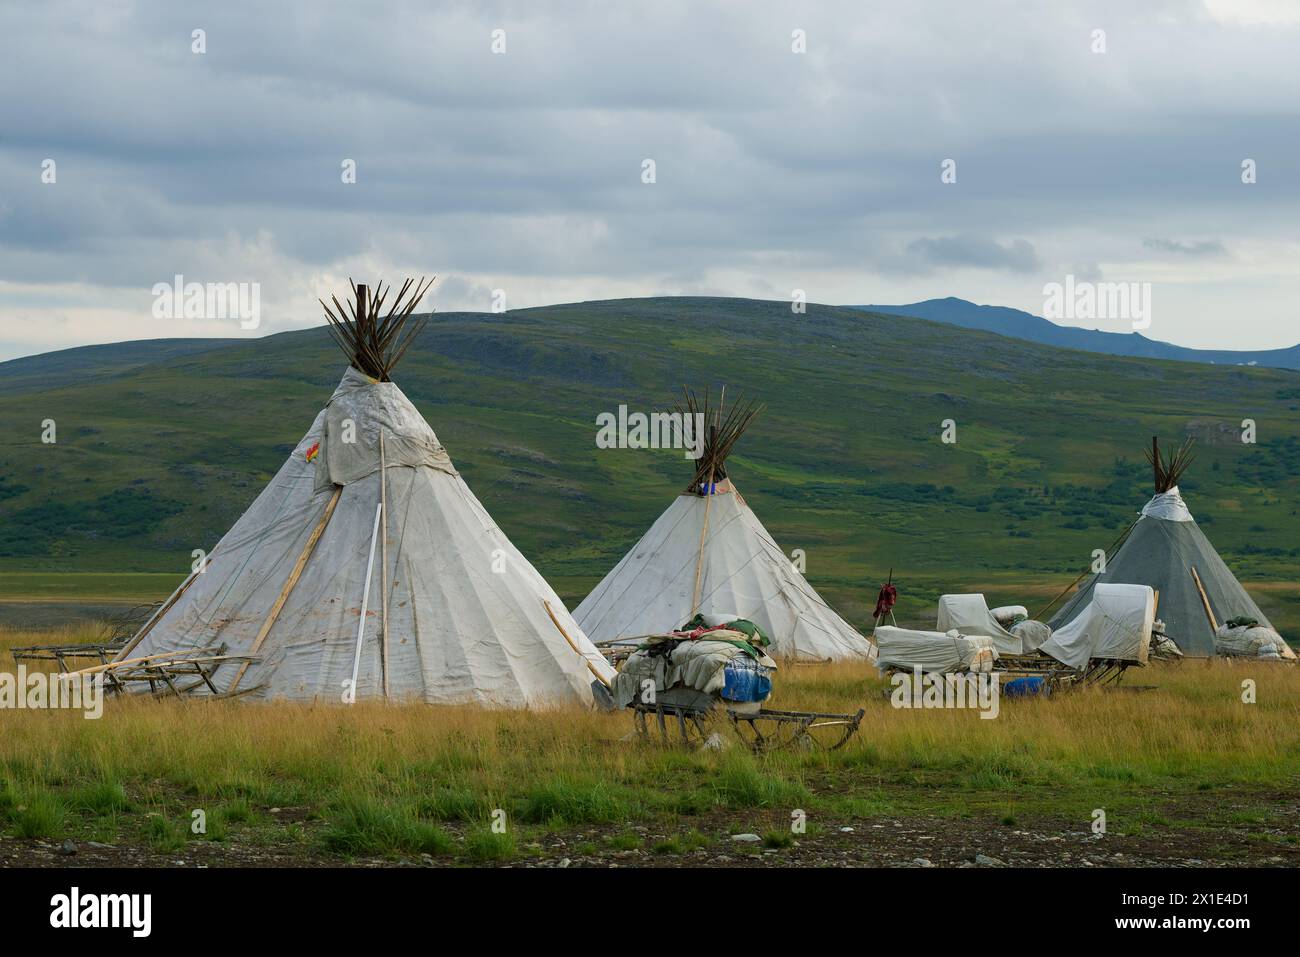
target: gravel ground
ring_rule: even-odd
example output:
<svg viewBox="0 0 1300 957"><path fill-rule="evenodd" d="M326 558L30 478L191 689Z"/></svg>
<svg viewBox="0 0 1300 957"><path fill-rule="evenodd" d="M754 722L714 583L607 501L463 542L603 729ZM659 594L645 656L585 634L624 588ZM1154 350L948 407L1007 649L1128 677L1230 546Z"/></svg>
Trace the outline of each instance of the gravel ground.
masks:
<svg viewBox="0 0 1300 957"><path fill-rule="evenodd" d="M741 816L749 825L766 824L743 838L734 833L738 816L719 812L683 820L680 826L638 823L577 827L521 842L517 858L493 866L540 867L1115 867L1300 866L1300 796L1287 792L1270 796L1277 813L1264 824L1224 824L1235 808L1220 797L1194 796L1161 800L1159 812L1182 826L1145 825L1137 834L1094 835L1082 822L1046 818L1011 825L980 817L907 816L845 821L810 821L810 832L793 836L788 846L768 846L782 819L772 813ZM0 867L181 867L446 866L467 863L451 855L345 859L317 849L312 842L261 840L254 843L234 834L225 842L192 842L179 851L160 852L146 845L114 845L0 838ZM654 850L674 837L686 849L694 841L705 846L677 851ZM1250 795L1257 808L1261 795Z"/></svg>

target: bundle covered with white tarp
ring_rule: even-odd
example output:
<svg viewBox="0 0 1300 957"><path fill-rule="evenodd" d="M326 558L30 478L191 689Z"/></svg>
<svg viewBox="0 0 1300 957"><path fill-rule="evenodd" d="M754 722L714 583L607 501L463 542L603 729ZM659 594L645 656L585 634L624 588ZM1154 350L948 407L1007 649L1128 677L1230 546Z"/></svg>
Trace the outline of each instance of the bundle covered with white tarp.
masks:
<svg viewBox="0 0 1300 957"><path fill-rule="evenodd" d="M980 593L967 594L948 594L940 597L938 609L937 630L944 633L955 630L963 635L989 637L999 653L1016 655L1032 653L1051 634L1046 625L1026 618L1007 629L989 609L984 595ZM1022 611L1021 606L1014 606L1015 611ZM1008 609L997 609L1005 613Z"/></svg>
<svg viewBox="0 0 1300 957"><path fill-rule="evenodd" d="M877 649L877 667L883 672L889 669L912 670L919 667L924 673L955 673L966 672L979 673L991 671L999 655L991 638L980 636L966 636L954 631L950 633L921 631L888 626L879 626L872 635Z"/></svg>
<svg viewBox="0 0 1300 957"><path fill-rule="evenodd" d="M1032 619L1026 619L1017 622L1010 627L1011 634L1020 639L1024 653L1028 654L1038 650L1044 642L1050 638L1053 630L1044 622Z"/></svg>
<svg viewBox="0 0 1300 957"><path fill-rule="evenodd" d="M1217 654L1232 657L1250 657L1270 660L1295 659L1296 655L1276 631L1269 627L1257 624L1222 625L1217 631L1215 637L1215 650Z"/></svg>
<svg viewBox="0 0 1300 957"><path fill-rule="evenodd" d="M1154 591L1146 585L1099 584L1092 591L1092 601L1067 625L1055 631L1038 650L1073 668L1082 671L1090 660L1099 659L1146 665L1151 641L1155 604Z"/></svg>
<svg viewBox="0 0 1300 957"><path fill-rule="evenodd" d="M990 613L1003 627L1008 628L1020 621L1028 619L1029 613L1026 607L1021 605L1009 605L992 608Z"/></svg>

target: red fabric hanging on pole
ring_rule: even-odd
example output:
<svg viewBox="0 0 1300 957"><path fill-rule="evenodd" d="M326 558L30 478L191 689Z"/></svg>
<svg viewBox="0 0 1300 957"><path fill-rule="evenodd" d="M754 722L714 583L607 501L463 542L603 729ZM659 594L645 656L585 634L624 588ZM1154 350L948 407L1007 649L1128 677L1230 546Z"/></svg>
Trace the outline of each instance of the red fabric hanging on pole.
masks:
<svg viewBox="0 0 1300 957"><path fill-rule="evenodd" d="M878 621L891 612L897 600L897 588L890 583L886 583L881 587L873 616Z"/></svg>

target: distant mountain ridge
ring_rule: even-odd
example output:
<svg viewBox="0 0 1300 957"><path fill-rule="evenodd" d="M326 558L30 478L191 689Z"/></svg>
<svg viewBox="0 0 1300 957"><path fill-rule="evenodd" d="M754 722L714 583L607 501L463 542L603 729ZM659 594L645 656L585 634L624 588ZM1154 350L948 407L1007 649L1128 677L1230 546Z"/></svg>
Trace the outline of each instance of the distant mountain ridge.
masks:
<svg viewBox="0 0 1300 957"><path fill-rule="evenodd" d="M865 305L850 307L878 313L915 317L962 327L981 330L1041 344L1113 355L1218 364L1249 365L1300 370L1300 345L1282 349L1246 351L1193 349L1147 338L1138 333L1117 333L1062 326L1044 318L1014 308L976 304L954 296L902 305Z"/></svg>

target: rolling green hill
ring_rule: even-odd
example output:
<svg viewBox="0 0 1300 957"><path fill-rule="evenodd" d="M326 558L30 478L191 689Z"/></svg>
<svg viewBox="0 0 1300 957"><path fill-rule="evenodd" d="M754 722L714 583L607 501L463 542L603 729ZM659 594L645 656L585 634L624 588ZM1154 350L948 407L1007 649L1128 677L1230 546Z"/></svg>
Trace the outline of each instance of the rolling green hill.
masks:
<svg viewBox="0 0 1300 957"><path fill-rule="evenodd" d="M1114 357L1050 347L926 321L816 305L800 317L786 303L731 299L665 298L595 302L490 314L437 314L397 371L395 379L432 425L468 482L507 533L570 601L581 597L662 511L691 475L680 451L598 450L595 420L600 411L664 409L683 382L761 398L768 406L732 458L732 476L785 550L804 549L809 579L858 624L868 615L878 583L892 568L908 601L931 600L941 587L983 586L1006 598L1033 584L1039 597L1065 585L1120 533L1151 493L1142 447L1157 432L1169 443L1193 434L1201 451L1182 490L1206 533L1282 627L1300 626L1300 602L1287 584L1300 577L1300 373ZM187 572L193 548L210 549L270 478L328 398L345 364L323 327L253 340L146 342L72 350L0 364L0 571ZM1258 444L1240 442L1241 422L1257 422ZM944 419L956 420L957 444L940 442ZM39 440L44 419L57 422L57 444Z"/></svg>

